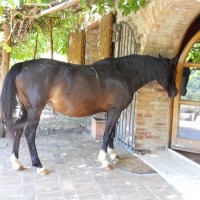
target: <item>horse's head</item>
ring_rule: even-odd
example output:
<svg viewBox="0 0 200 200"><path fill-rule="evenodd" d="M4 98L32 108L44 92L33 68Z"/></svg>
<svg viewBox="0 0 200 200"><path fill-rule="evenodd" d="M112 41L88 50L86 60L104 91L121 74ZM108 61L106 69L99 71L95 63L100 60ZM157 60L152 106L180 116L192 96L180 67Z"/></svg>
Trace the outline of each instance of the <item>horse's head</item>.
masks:
<svg viewBox="0 0 200 200"><path fill-rule="evenodd" d="M182 82L181 85L181 96L185 96L187 93L187 85L189 80L190 74L191 73L189 68L183 68Z"/></svg>
<svg viewBox="0 0 200 200"><path fill-rule="evenodd" d="M177 56L172 59L163 58L159 55L160 58L165 60L162 60L166 63L165 66L166 67L165 74L163 77L161 77L157 80L160 85L167 91L168 95L170 98L174 98L177 94L178 92L175 81L176 75L176 68L178 60L178 56Z"/></svg>

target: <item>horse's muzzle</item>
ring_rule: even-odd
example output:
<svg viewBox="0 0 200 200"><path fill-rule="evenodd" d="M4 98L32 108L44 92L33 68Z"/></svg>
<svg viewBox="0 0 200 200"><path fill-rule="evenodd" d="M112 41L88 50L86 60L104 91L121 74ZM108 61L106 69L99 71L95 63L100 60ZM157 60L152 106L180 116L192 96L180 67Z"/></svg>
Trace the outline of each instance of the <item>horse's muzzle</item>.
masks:
<svg viewBox="0 0 200 200"><path fill-rule="evenodd" d="M168 96L169 98L173 98L178 94L178 90L176 88L175 90L168 92Z"/></svg>

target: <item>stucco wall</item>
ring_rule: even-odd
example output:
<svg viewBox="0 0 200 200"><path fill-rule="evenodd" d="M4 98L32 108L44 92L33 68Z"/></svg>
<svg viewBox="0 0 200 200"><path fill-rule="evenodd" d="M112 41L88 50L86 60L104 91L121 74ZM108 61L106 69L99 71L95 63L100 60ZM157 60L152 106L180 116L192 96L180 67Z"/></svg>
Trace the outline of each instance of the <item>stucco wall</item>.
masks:
<svg viewBox="0 0 200 200"><path fill-rule="evenodd" d="M158 57L159 53L163 56L171 58L177 54L180 44L190 24L200 12L200 0L150 0L149 4L144 8L140 9L137 13L133 13L126 17L123 17L119 10L117 17L117 22L126 21L132 26L137 42L138 54L146 54ZM152 82L138 91L137 93L135 131L135 140L136 150L146 149L151 150L165 148L168 146L169 130L169 122L170 102L165 91L156 82Z"/></svg>

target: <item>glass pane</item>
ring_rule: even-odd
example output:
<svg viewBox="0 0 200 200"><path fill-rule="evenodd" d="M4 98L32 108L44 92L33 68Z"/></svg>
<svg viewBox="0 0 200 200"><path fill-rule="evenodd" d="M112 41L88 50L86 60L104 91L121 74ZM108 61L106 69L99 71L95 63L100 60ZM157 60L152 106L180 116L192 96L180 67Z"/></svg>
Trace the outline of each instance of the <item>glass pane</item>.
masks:
<svg viewBox="0 0 200 200"><path fill-rule="evenodd" d="M178 133L179 137L189 139L196 140L200 140L200 107L198 106L181 105L180 108L179 122Z"/></svg>
<svg viewBox="0 0 200 200"><path fill-rule="evenodd" d="M181 87L181 99L184 100L196 101L200 101L200 68L196 68L192 67L194 68L184 68L183 71Z"/></svg>
<svg viewBox="0 0 200 200"><path fill-rule="evenodd" d="M186 58L185 62L200 63L200 40L196 42L190 50L187 57Z"/></svg>

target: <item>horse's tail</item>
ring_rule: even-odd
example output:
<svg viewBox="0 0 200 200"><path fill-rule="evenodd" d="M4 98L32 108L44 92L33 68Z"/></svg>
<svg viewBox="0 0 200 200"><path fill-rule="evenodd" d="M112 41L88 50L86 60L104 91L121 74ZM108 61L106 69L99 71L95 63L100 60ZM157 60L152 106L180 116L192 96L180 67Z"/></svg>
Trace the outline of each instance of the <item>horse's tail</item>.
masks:
<svg viewBox="0 0 200 200"><path fill-rule="evenodd" d="M19 74L23 67L23 63L18 63L14 65L8 73L5 78L2 90L0 101L1 117L4 122L8 125L7 122L9 123L10 119L11 121L13 117L13 111L14 113L17 103L17 90L15 82L16 76Z"/></svg>

